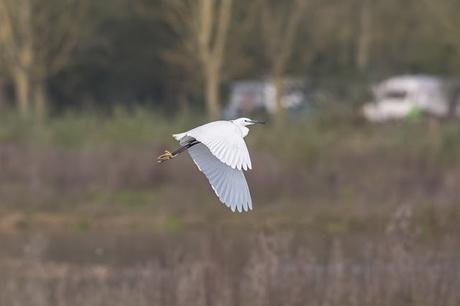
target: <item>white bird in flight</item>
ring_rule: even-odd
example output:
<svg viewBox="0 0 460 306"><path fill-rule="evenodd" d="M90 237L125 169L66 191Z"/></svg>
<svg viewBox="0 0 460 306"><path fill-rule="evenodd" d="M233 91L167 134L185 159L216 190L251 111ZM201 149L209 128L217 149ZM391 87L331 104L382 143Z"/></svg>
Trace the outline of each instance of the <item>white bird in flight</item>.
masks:
<svg viewBox="0 0 460 306"><path fill-rule="evenodd" d="M238 212L252 210L252 202L250 192L243 172L252 168L249 153L243 138L249 133L248 125L261 124L265 122L253 120L248 118L239 118L239 119L228 121L215 121L202 125L183 133L175 134L173 136L181 145L178 149L172 152L167 151L158 157L157 161L160 163L173 158L187 150L200 171L204 173L213 189L220 201L228 207L234 212L238 209Z"/></svg>

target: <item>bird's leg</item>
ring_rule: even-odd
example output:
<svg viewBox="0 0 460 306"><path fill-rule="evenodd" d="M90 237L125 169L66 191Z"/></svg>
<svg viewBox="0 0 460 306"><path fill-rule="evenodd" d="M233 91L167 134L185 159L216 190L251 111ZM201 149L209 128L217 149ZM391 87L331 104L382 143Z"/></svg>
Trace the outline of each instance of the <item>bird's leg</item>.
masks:
<svg viewBox="0 0 460 306"><path fill-rule="evenodd" d="M174 158L174 157L170 151L166 150L165 149L164 153L157 157L157 162L160 163L164 162L164 161Z"/></svg>
<svg viewBox="0 0 460 306"><path fill-rule="evenodd" d="M157 162L160 163L165 162L163 161L169 160L175 157L181 153L185 151L191 147L199 143L198 141L194 140L191 141L181 146L177 149L171 153L171 152L167 150L166 149L164 153L157 158Z"/></svg>

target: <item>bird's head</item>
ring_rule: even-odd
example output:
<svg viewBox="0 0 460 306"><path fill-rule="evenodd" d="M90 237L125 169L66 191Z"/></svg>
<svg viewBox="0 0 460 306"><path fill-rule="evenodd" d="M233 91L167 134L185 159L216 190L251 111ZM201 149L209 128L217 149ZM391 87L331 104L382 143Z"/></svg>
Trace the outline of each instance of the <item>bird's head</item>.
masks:
<svg viewBox="0 0 460 306"><path fill-rule="evenodd" d="M235 124L244 127L244 126L248 126L256 124L265 124L265 122L263 121L259 121L243 117L244 118L239 118L231 121Z"/></svg>

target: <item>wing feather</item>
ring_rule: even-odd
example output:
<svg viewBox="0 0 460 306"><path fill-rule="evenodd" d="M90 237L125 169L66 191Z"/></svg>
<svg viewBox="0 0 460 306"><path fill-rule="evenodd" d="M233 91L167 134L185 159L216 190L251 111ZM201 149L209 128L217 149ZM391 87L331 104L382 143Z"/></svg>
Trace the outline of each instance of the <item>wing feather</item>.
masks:
<svg viewBox="0 0 460 306"><path fill-rule="evenodd" d="M200 143L188 149L190 155L200 171L204 173L217 196L220 200L222 202L233 211L237 210L240 212L252 209L252 202L249 189L243 171L233 168L226 164L221 162L217 157L212 154L208 147Z"/></svg>
<svg viewBox="0 0 460 306"><path fill-rule="evenodd" d="M247 170L252 168L251 162L248 150L245 143L240 130L235 124L229 121L215 121L195 128L187 132L173 135L182 144L185 140L194 139L202 143L209 149L211 153L224 163L232 168L240 170Z"/></svg>

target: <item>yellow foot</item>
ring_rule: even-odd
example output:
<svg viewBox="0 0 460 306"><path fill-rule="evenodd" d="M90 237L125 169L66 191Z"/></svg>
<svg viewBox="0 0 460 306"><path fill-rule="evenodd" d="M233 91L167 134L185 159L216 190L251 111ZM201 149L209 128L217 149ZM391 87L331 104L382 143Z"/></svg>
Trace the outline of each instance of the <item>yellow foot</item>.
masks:
<svg viewBox="0 0 460 306"><path fill-rule="evenodd" d="M170 152L167 150L165 150L165 152L157 158L157 162L160 163L165 162L163 161L169 160L173 158L174 158L174 157L171 152Z"/></svg>

